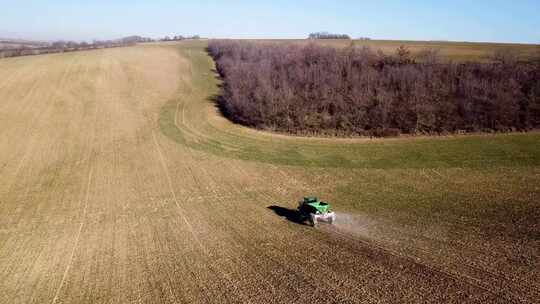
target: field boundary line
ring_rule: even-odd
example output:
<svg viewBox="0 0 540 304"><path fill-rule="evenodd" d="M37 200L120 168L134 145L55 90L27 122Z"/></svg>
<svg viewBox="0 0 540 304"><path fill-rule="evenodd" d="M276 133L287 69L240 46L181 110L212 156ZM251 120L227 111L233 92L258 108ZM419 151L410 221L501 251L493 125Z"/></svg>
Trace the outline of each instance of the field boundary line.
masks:
<svg viewBox="0 0 540 304"><path fill-rule="evenodd" d="M59 286L51 303L54 304L57 302L60 292L62 288L65 283L67 276L73 263L74 256L79 244L81 234L84 227L86 215L88 207L88 202L90 190L90 187L93 175L93 167L91 167L88 176L88 180L86 188L85 195L83 211L81 216L81 220L75 241L69 260L68 264L63 274L63 276Z"/></svg>

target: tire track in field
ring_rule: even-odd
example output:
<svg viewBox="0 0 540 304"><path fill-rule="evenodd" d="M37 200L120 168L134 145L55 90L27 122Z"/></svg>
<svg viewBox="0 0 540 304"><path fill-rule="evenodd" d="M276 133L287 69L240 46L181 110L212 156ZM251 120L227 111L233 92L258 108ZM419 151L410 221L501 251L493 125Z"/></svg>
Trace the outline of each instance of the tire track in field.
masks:
<svg viewBox="0 0 540 304"><path fill-rule="evenodd" d="M178 120L179 116L180 109L180 105L182 105L181 123L185 127L183 129L195 135L200 137L198 133L192 131L187 125L185 119L185 103L183 99L184 98L180 98L176 105L176 109L174 117L174 125L179 128L181 127ZM201 193L206 192L201 186L201 181L196 177L195 168L191 166L187 166L187 168L190 172L195 181L198 186ZM215 185L215 181L211 180L214 186L210 186L210 191L214 194L213 197L222 203L224 203L222 193L217 193ZM263 277L259 277L259 283L260 280L268 282L266 286L270 286L271 289L275 289L272 283L267 280ZM194 153L189 147L185 146L185 150L188 152L191 158L194 158ZM204 172L203 176L210 176L203 166L199 166L196 168ZM188 91L189 96L187 98L192 97L192 91L184 82L184 89ZM223 227L228 227L226 224L224 219L218 216L218 220L223 224ZM249 296L243 295L244 302L249 302ZM226 280L233 284L232 279L227 277ZM212 219L212 223L217 223L216 219ZM242 241L243 246L245 247L247 243ZM240 290L237 286L235 290ZM236 197L239 193L235 193ZM258 274L254 271L255 275ZM223 273L220 275L224 275Z"/></svg>
<svg viewBox="0 0 540 304"><path fill-rule="evenodd" d="M96 102L95 109L94 118L92 124L92 132L88 134L87 140L86 147L86 154L84 158L88 164L89 168L87 177L87 181L83 208L81 216L81 221L76 235L71 253L68 260L68 263L63 273L63 275L54 297L50 304L55 304L58 300L62 289L65 283L71 269L76 252L79 246L80 240L81 235L86 222L87 213L90 194L90 189L92 182L93 177L94 167L92 163L92 155L94 150L93 143L95 139L96 135L96 131L98 119L100 106Z"/></svg>
<svg viewBox="0 0 540 304"><path fill-rule="evenodd" d="M206 253L207 252L206 247L202 243L196 234L192 225L187 219L181 206L180 205L173 187L172 181L170 175L168 171L166 162L162 152L159 144L156 139L155 130L151 130L152 134L153 142L158 153L160 160L161 167L165 176L167 180L169 190L176 206L179 214L188 228L198 246Z"/></svg>
<svg viewBox="0 0 540 304"><path fill-rule="evenodd" d="M238 249L231 252L229 248L227 251L221 251L220 254L227 257L227 259L237 265L243 265L250 268L249 272L242 271L240 279L249 276L253 276L257 277L256 282L265 287L269 287L272 291L272 295L264 294L275 298L277 289L275 285L264 276L257 272L255 269L258 264L262 270L265 265L258 260L249 262L257 264L255 265L251 264L246 266L246 261L236 256L241 251L237 248L245 248L242 252L258 252L252 250L251 241L247 242L230 224L231 219L220 216L203 215L199 212L203 217L208 218L212 224L214 229L227 233L227 248L233 247L232 242L234 239L234 247ZM209 196L202 196L194 200L194 204L198 202L212 207L216 214L221 215L228 214L221 207L222 205L227 206L223 193L218 192L214 180L208 180L205 184L210 184L209 189L212 194ZM229 196L231 200L235 200L242 196L236 192ZM201 175L208 177L210 176L202 165L198 169L205 173ZM247 302L252 297L242 294L243 302ZM238 284L232 283L236 286L234 290L240 290ZM238 281L231 278L227 278L229 282ZM194 168L189 168L195 176ZM300 293L302 289L298 289L294 292ZM237 269L232 271L239 272ZM216 205L214 202L220 202ZM247 228L243 231L249 231ZM266 298L265 302L270 300ZM266 282L263 284L260 282ZM244 288L248 286L243 286Z"/></svg>
<svg viewBox="0 0 540 304"><path fill-rule="evenodd" d="M308 281L304 273L300 274L296 272L294 268L287 264L268 254L258 246L254 245L252 240L244 236L245 232L255 228L261 229L256 221L243 218L241 221L234 221L237 225L241 223L241 229L237 228L225 219L221 217L217 217L213 222L219 222L223 229L232 232L231 237L236 240L237 245L246 248L245 253L253 256L264 257L265 261L271 262L273 266L269 268L265 264L258 261L258 258L251 262L257 264L264 269L271 269L274 273L279 269L279 276L273 275L274 282L281 282L286 278L293 276L296 284L286 287L291 289L290 294L302 294L304 290L315 290L316 286L312 283L321 281L312 279ZM252 196L242 195L242 189L237 188L230 180L225 187L218 188L222 192L218 192L217 182L217 178L201 165L202 175L208 177L211 181L210 189L213 194L212 196L218 203L214 203L214 199L207 200L211 204L213 209L218 210L217 214L224 214L231 211L223 208L223 206L231 207L229 202L225 200L224 192L227 192L226 196L236 200L242 198L250 200L259 198ZM246 176L243 170L237 165L228 166L231 173L239 173L245 178ZM262 279L274 290L278 290L277 286L265 279ZM325 290L330 290L337 291L335 288L329 289L330 285L326 284ZM263 227L262 229L267 233L275 233ZM235 210L234 214L241 214L241 211L237 212ZM261 275L255 271L254 276ZM262 195L261 191L255 195ZM252 264L251 269L256 269ZM281 287L280 291L283 292L283 287ZM225 181L218 181L221 183L227 182ZM256 281L260 282L260 278ZM249 213L244 210L243 212Z"/></svg>
<svg viewBox="0 0 540 304"><path fill-rule="evenodd" d="M185 212L181 206L175 193L173 185L172 180L168 171L166 160L161 150L161 148L157 140L154 129L152 131L152 135L155 146L160 158L161 165L166 177L168 184L169 190L172 196L178 211L184 222L188 227L197 244L206 257L210 257L211 255L209 249L205 246L197 235L191 223L187 219ZM217 275L221 276L231 285L236 286L235 290L240 292L244 303L251 303L248 297L244 294L240 290L235 283L233 279L231 279L229 275L223 272L219 272L215 270L213 270ZM191 175L194 179L200 190L200 191L204 191L192 168L190 168ZM191 153L188 147L187 151Z"/></svg>
<svg viewBox="0 0 540 304"><path fill-rule="evenodd" d="M216 274L224 277L230 284L235 286L235 290L239 291L242 295L241 297L246 304L251 302L249 297L243 293L233 279L229 277L226 273L222 272L218 272L214 270ZM202 183L198 177L193 166L186 165L186 169L190 172L190 174L194 180L199 190L199 193L204 193L208 190L202 187ZM182 104L182 123L184 123L185 115L185 109L183 99L181 99L177 102L176 109L174 116L174 122L175 126L179 127L178 120L179 116L180 104ZM215 199L220 200L222 195L216 192L215 191L215 187L210 186L210 190L214 195ZM189 154L192 159L195 159L193 152L189 147L185 146L185 151ZM197 169L200 170L205 170L203 166L198 166ZM216 223L216 220L212 218L212 223ZM188 88L184 84L184 89ZM208 255L208 251L204 253ZM221 220L223 219L217 217ZM191 94L191 92L188 93Z"/></svg>
<svg viewBox="0 0 540 304"><path fill-rule="evenodd" d="M201 166L194 167L186 163L183 163L185 170L189 172L194 181L199 193L204 193L208 190L202 186L202 182L195 170L203 170L205 169ZM218 276L222 277L231 285L236 287L233 289L241 294L242 302L247 303L251 302L250 298L244 293L241 290L232 278L227 274L222 271L216 271L215 269L211 270ZM182 104L182 109L181 118L183 123L185 123L185 109L183 99L180 99L176 104L174 115L174 124L176 127L180 127L179 122L180 105ZM191 128L183 128L183 130L187 131L200 139L202 135L190 129ZM191 159L195 159L193 152L189 147L185 146L185 151L190 155ZM193 93L184 81L183 89L188 91L189 94ZM161 154L162 162L165 170L168 171L166 167L166 163L164 160L163 154ZM211 255L208 248L204 248L204 252L207 257ZM168 176L171 192L173 187L171 178ZM152 133L157 146L159 147L154 133ZM221 198L220 194L215 193L215 198ZM201 213L192 209L191 212L195 212L200 215ZM210 190L214 190L211 186ZM215 219L211 222L214 223ZM175 201L177 202L176 196ZM183 125L187 127L187 125Z"/></svg>
<svg viewBox="0 0 540 304"><path fill-rule="evenodd" d="M93 174L93 167L90 167L87 179L87 184L86 188L85 195L81 217L81 221L76 235L71 253L68 259L68 262L59 285L55 293L55 295L50 304L55 304L59 297L61 290L65 283L70 270L73 263L74 257L80 242L80 237L86 221L86 216L88 207L88 203L90 194L90 188L92 180Z"/></svg>
<svg viewBox="0 0 540 304"><path fill-rule="evenodd" d="M194 250L200 251L203 255L197 255L206 259L210 258L209 250L197 234L193 225L188 219L186 212L180 203L178 195L174 189L172 180L164 153L154 130L155 126L154 117L147 109L152 106L147 105L138 107L146 122L146 130L150 130L150 132L153 149L156 152L159 164L160 176L165 176L168 192L174 203L174 208L176 209L176 213L180 215L181 220L188 229L196 246ZM201 277L200 269L195 267L189 270L183 269L192 275L195 284L194 288L198 289L199 297L202 297L207 304L220 295L214 293L214 288L209 288L205 285L201 285L200 277ZM185 258L188 265L194 265L201 264L200 261L194 260L190 254L186 254ZM199 187L196 177L188 167L186 175L191 176L197 185ZM170 299L176 299L177 289L175 293L169 292ZM169 266L175 267L176 263ZM139 295L139 298L144 297L144 295ZM145 99L142 104L146 104ZM215 276L220 276L216 272ZM199 192L203 189L199 188ZM204 272L202 275L205 276Z"/></svg>

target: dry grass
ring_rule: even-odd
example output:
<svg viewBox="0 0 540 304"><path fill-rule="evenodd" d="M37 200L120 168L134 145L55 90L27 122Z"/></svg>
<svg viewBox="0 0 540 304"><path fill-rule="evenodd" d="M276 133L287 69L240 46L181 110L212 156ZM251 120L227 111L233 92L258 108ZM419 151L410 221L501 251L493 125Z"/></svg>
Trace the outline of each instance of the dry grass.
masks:
<svg viewBox="0 0 540 304"><path fill-rule="evenodd" d="M539 173L534 146L538 135L491 136L509 150L520 146L521 158L513 162L496 148L488 148L486 156L495 155L492 160L469 165L457 156L457 163L439 159L428 168L412 158L406 162L422 166L352 166L341 158L353 151L352 161L364 159L363 144L377 150L390 143L395 150L408 141L343 142L330 140L281 138L236 126L220 117L209 97L218 92L210 59L203 53L204 44L192 43L155 45L0 60L0 278L0 303L242 303L475 302L533 302L539 297L538 250L538 227L521 227L535 222L522 214L538 214ZM326 196L354 223L359 218L360 224L314 229L288 222L266 208L271 205L293 208L295 200L308 192ZM513 219L523 219L524 223L488 222L500 234L490 235L482 217L499 218L501 205L509 207ZM321 168L323 160L313 156L325 156L332 168ZM358 228L369 222L369 234ZM426 140L419 148L441 140ZM479 212L487 204L489 213Z"/></svg>

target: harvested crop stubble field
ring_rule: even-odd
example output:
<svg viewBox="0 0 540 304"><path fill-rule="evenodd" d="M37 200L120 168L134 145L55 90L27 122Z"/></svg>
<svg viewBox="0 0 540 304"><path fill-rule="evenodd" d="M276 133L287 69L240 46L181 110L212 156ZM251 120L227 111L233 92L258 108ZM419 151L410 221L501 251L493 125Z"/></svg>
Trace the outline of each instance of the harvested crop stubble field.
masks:
<svg viewBox="0 0 540 304"><path fill-rule="evenodd" d="M204 51L205 42L184 42L0 60L0 303L443 303L535 303L540 297L540 137L539 133L379 140L298 138L260 132L232 124L220 115L213 102L220 90L212 61ZM338 212L338 224L314 229L286 219L304 194L315 194L331 201Z"/></svg>

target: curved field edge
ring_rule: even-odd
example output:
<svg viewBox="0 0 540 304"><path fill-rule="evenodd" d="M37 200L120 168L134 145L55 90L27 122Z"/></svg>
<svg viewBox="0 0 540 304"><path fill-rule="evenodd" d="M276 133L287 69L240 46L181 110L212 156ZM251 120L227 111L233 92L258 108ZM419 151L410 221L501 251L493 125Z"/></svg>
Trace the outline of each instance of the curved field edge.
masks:
<svg viewBox="0 0 540 304"><path fill-rule="evenodd" d="M177 142L195 149L226 157L275 164L316 167L379 168L383 169L396 168L448 168L463 167L472 168L502 166L540 166L540 133L479 135L432 138L416 138L360 140L320 139L279 136L275 136L236 125L222 117L214 102L219 94L220 81L215 73L213 60L205 53L205 43L183 43L177 47L179 51L191 64L191 79L182 79L190 83L180 89L178 99L169 101L161 110L159 121L160 128L163 134Z"/></svg>

